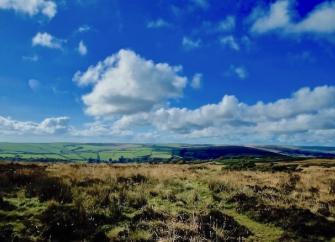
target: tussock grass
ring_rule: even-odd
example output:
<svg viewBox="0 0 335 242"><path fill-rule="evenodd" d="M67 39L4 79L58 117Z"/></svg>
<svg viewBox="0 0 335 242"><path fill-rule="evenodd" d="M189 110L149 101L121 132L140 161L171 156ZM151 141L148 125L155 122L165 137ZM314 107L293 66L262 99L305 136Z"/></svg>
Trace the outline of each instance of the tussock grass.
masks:
<svg viewBox="0 0 335 242"><path fill-rule="evenodd" d="M335 211L335 168L317 165L317 161L312 161L313 166L307 166L305 160L303 166L297 165L300 169L279 171L257 166L252 169L225 169L222 165L210 164L193 165L181 164L140 165L136 164L117 165L99 164L39 164L35 165L13 164L0 164L0 238L5 238L33 241L48 239L62 241L222 241L276 241L280 240L305 241L331 240L335 235L330 228L334 225Z"/></svg>

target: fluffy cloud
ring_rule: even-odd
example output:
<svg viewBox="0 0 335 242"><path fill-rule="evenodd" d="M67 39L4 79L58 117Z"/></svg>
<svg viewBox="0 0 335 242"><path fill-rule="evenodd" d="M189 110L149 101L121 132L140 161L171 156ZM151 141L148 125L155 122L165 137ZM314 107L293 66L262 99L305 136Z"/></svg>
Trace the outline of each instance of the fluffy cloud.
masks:
<svg viewBox="0 0 335 242"><path fill-rule="evenodd" d="M307 88L303 88L294 93L288 98L278 100L274 102L268 103L259 102L255 104L251 105L241 102L234 96L225 95L219 103L215 104L208 104L195 109L179 108L161 108L147 112L128 115L124 115L113 123L106 129L115 132L129 131L139 126L148 127L144 130L163 134L165 140L189 140L202 139L206 138L211 141L216 140L222 143L254 142L259 143L273 142L294 143L317 143L330 144L332 139L326 140L330 137L334 138L335 130L335 87L331 86L321 86L313 89ZM319 140L317 135L320 135Z"/></svg>
<svg viewBox="0 0 335 242"><path fill-rule="evenodd" d="M85 56L86 55L88 51L87 47L83 41L80 41L78 45L78 49L77 49L79 54L82 56Z"/></svg>
<svg viewBox="0 0 335 242"><path fill-rule="evenodd" d="M57 11L57 6L55 2L50 0L0 0L0 9L10 9L19 12L27 14L31 16L33 16L38 14L42 14L50 18L52 18L56 15Z"/></svg>
<svg viewBox="0 0 335 242"><path fill-rule="evenodd" d="M332 2L326 2L317 6L315 10L310 13L307 17L293 27L293 31L295 32L299 32L322 33L334 33L335 31L335 3L334 1Z"/></svg>
<svg viewBox="0 0 335 242"><path fill-rule="evenodd" d="M69 129L69 120L71 120L67 117L55 117L51 118L47 118L37 125L37 130L42 133L53 134L59 134L66 133Z"/></svg>
<svg viewBox="0 0 335 242"><path fill-rule="evenodd" d="M187 83L187 78L180 75L183 67L177 66L171 66L166 63L155 63L151 60L147 60L130 50L121 50L117 53L108 57L94 66L90 66L84 73L78 71L73 78L80 86L92 85L94 90L82 97L83 101L87 107L85 112L90 115L97 116L101 116L119 114L129 114L141 112L147 112L160 105L164 105L167 100L179 98L183 95L183 90Z"/></svg>
<svg viewBox="0 0 335 242"><path fill-rule="evenodd" d="M252 24L251 31L255 33L262 34L271 31L281 30L278 33L293 34L311 33L322 34L329 34L335 32L335 1L328 1L320 4L313 10L304 18L299 21L294 21L292 16L296 15L291 8L292 8L292 1L286 0L279 0L271 5L268 12L261 11L258 9L254 10L253 16L255 19L254 23Z"/></svg>
<svg viewBox="0 0 335 242"><path fill-rule="evenodd" d="M58 39L54 37L48 33L44 32L44 33L39 32L33 37L32 41L32 45L35 46L40 46L49 48L60 49L62 48L62 42L65 42L62 40Z"/></svg>
<svg viewBox="0 0 335 242"><path fill-rule="evenodd" d="M0 116L0 133L6 135L10 134L23 135L29 134L38 135L50 135L63 134L69 131L69 117L58 117L48 118L39 123L26 121L19 121L6 117Z"/></svg>
<svg viewBox="0 0 335 242"><path fill-rule="evenodd" d="M111 119L108 113L104 118L77 128L68 126L68 117L48 118L39 123L33 122L23 122L0 116L0 134L4 136L9 135L37 135L41 136L60 135L67 137L84 137L88 139L99 137L104 138L116 137L118 140L142 142L146 141L155 142L207 142L228 143L273 143L296 144L314 144L333 145L335 134L335 86L321 86L313 88L302 88L295 92L289 97L267 103L259 102L250 105L240 101L234 95L225 95L218 103L208 104L193 109L163 106L146 111L130 113L125 113Z"/></svg>
<svg viewBox="0 0 335 242"><path fill-rule="evenodd" d="M330 144L329 138L335 133L335 86L320 86L313 89L307 87L299 89L289 97L266 103L260 101L253 104L248 104L240 101L234 95L225 95L219 103L207 104L194 109L170 106L169 100L181 97L189 79L181 75L181 67L162 63L155 63L151 60L147 60L130 50L121 50L83 72L77 72L74 76L74 81L80 86L87 86L92 87L91 91L82 97L88 114L99 118L95 122L88 124L83 129L71 129L71 135L78 137L127 137L126 140L139 141L149 137L154 141L187 142L250 143L296 143L305 144L309 143ZM232 73L242 79L246 78L248 72L241 66L231 66ZM190 87L197 88L201 86L202 74L195 74L190 81ZM320 142L317 141L319 134Z"/></svg>
<svg viewBox="0 0 335 242"><path fill-rule="evenodd" d="M264 16L259 16L254 23L251 28L252 31L258 33L262 33L277 29L282 28L290 24L289 8L289 1L284 0L286 1L278 1L274 3L270 6L269 12L266 14L262 13L264 14L259 13L254 15L262 15Z"/></svg>

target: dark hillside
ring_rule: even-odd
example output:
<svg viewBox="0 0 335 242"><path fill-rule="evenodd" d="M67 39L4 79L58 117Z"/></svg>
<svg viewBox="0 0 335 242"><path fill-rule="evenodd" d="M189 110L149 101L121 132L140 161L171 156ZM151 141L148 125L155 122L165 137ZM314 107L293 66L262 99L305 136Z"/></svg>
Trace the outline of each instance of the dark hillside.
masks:
<svg viewBox="0 0 335 242"><path fill-rule="evenodd" d="M222 157L241 157L245 156L254 157L285 157L287 156L273 152L260 149L242 146L210 146L206 147L193 147L177 149L173 150L173 154L181 157L184 159L197 159L201 160L206 159L216 159Z"/></svg>

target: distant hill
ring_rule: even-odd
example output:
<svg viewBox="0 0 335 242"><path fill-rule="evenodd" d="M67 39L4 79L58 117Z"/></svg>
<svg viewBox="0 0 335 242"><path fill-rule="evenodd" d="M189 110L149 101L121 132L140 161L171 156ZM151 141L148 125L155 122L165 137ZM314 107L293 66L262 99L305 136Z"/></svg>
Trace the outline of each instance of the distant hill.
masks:
<svg viewBox="0 0 335 242"><path fill-rule="evenodd" d="M259 146L258 148L268 151L284 155L292 156L297 157L309 157L328 158L335 158L335 147L330 147L310 146L277 146L271 145L273 146L268 145L270 146Z"/></svg>
<svg viewBox="0 0 335 242"><path fill-rule="evenodd" d="M290 146L275 146L275 145L261 146L216 145L204 144L193 145L187 144L153 144L97 143L0 143L0 160L35 161L55 162L59 161L68 162L134 162L161 161L165 161L181 159L184 160L206 160L222 158L239 157L258 157L262 158L267 157L272 157L276 159L281 159L299 157L335 158L335 147L326 147L312 146L308 147Z"/></svg>
<svg viewBox="0 0 335 242"><path fill-rule="evenodd" d="M182 148L174 149L173 154L181 157L185 159L197 159L201 160L208 159L216 159L222 157L243 157L247 156L256 157L282 157L286 156L279 153L253 147L237 146L208 146L206 147L194 147Z"/></svg>

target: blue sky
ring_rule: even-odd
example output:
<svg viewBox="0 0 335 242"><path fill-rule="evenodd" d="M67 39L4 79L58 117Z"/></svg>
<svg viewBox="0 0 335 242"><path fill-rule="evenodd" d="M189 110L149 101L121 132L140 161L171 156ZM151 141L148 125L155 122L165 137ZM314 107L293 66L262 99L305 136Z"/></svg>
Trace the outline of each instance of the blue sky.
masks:
<svg viewBox="0 0 335 242"><path fill-rule="evenodd" d="M125 0L75 0L71 1L41 0L2 0L0 7L0 141L35 142L69 141L92 142L178 142L193 143L335 145L335 67L335 1L314 0L241 1L191 0L174 1L152 0L145 1Z"/></svg>

